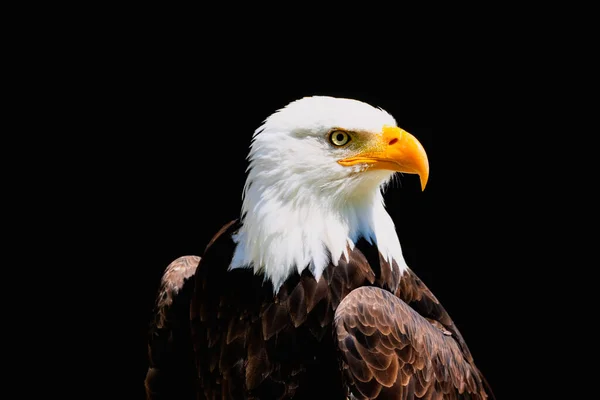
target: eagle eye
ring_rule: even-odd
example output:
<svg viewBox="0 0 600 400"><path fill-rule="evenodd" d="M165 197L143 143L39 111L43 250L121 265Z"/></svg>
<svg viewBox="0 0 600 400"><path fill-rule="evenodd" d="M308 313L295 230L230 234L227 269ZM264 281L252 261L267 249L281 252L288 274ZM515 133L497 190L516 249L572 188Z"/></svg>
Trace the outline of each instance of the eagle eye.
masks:
<svg viewBox="0 0 600 400"><path fill-rule="evenodd" d="M329 138L331 143L335 146L340 147L345 145L351 140L350 136L347 132L340 130L335 130L330 133L330 134Z"/></svg>

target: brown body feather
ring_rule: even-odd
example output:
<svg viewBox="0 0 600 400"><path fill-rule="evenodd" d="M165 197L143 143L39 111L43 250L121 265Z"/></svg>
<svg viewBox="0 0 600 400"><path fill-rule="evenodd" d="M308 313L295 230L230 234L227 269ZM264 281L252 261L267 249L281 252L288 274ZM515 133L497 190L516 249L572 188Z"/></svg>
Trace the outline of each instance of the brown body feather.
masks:
<svg viewBox="0 0 600 400"><path fill-rule="evenodd" d="M477 369L462 337L441 305L422 282L410 271L401 276L380 258L376 247L361 241L335 266L329 265L318 283L308 270L290 277L275 296L271 283L249 269L228 270L235 245L230 237L239 227L238 221L233 221L222 228L208 245L196 272L190 310L193 351L195 355L198 399L345 399L351 396L361 399L458 399L462 398L485 399L484 380Z"/></svg>

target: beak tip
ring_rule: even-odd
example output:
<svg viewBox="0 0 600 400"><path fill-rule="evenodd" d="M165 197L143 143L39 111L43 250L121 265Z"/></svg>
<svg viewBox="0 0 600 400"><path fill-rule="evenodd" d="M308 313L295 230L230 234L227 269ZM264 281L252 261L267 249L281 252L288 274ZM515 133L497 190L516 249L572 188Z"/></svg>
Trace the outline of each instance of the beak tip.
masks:
<svg viewBox="0 0 600 400"><path fill-rule="evenodd" d="M427 162L426 165L418 174L420 179L421 187L422 191L424 191L428 182L429 174L429 166Z"/></svg>

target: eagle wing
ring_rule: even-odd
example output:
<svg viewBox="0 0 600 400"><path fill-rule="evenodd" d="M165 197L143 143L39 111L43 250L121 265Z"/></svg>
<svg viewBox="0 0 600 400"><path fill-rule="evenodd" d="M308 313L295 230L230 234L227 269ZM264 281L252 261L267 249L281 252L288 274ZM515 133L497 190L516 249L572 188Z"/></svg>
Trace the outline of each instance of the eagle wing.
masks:
<svg viewBox="0 0 600 400"><path fill-rule="evenodd" d="M145 381L146 399L174 398L179 399L195 398L195 383L196 375L190 333L189 315L190 309L190 301L193 288L193 277L200 261L200 257L191 255L179 257L168 265L162 277L148 339L148 354L149 366Z"/></svg>
<svg viewBox="0 0 600 400"><path fill-rule="evenodd" d="M335 314L334 322L345 375L353 395L358 399L487 399L484 379L474 364L462 338L437 300L425 287L414 286L416 277L408 270L409 278L403 277L397 291L400 296L378 287L363 287L353 290L340 304ZM422 310L424 316L412 306Z"/></svg>

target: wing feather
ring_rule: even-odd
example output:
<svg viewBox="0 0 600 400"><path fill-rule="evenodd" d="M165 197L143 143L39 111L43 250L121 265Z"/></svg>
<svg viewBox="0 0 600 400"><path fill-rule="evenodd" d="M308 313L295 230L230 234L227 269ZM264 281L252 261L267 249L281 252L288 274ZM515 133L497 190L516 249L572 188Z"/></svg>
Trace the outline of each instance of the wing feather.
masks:
<svg viewBox="0 0 600 400"><path fill-rule="evenodd" d="M362 287L354 290L342 300L335 314L335 324L338 346L341 351L343 362L346 366L346 377L352 392L358 399L432 398L458 399L462 398L479 399L487 399L479 373L473 364L466 358L460 345L453 337L445 334L398 297L383 289L375 287ZM379 386L380 390L374 390L374 386Z"/></svg>
<svg viewBox="0 0 600 400"><path fill-rule="evenodd" d="M192 279L200 261L200 257L191 255L177 258L167 266L162 277L154 312L154 318L149 332L148 343L148 352L149 368L145 379L146 399L163 398L167 394L175 398L188 398L195 390L195 381L196 371L193 359L192 346L189 328L189 318L190 302L193 286Z"/></svg>

